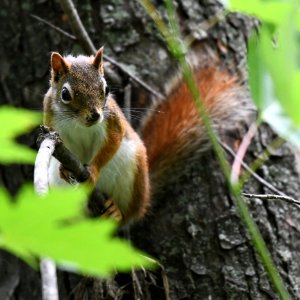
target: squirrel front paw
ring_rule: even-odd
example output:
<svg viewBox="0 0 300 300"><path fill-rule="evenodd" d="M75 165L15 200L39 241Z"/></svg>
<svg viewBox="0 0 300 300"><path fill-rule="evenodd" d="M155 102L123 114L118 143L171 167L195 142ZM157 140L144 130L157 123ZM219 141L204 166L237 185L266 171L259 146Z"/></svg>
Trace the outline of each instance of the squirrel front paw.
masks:
<svg viewBox="0 0 300 300"><path fill-rule="evenodd" d="M123 215L121 211L120 210L111 199L108 199L104 204L104 209L101 215L101 217L107 217L112 218L118 222L118 223L122 223L123 219Z"/></svg>
<svg viewBox="0 0 300 300"><path fill-rule="evenodd" d="M77 183L77 182L75 178L71 172L72 171L70 171L61 164L59 167L59 171L60 177L68 183L72 185L78 184Z"/></svg>

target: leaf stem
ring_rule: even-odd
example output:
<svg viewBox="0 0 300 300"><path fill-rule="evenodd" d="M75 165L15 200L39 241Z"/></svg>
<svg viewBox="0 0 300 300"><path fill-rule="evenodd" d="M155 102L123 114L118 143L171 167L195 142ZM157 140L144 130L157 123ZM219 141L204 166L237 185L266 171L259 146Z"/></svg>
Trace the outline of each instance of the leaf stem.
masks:
<svg viewBox="0 0 300 300"><path fill-rule="evenodd" d="M175 11L172 0L165 0L170 23L169 27L165 24L157 10L149 0L139 0L149 15L155 23L158 29L164 38L171 53L178 62L182 70L183 76L195 102L199 116L207 129L208 135L218 159L222 170L229 185L230 190L239 213L247 229L254 247L257 252L274 287L277 291L281 299L292 299L284 285L259 230L253 219L245 202L241 195L241 187L239 183L235 183L230 180L230 169L221 146L218 141L217 135L213 131L210 120L205 110L198 87L194 78L193 72L186 60L187 47L185 45L180 35L178 24L176 20Z"/></svg>

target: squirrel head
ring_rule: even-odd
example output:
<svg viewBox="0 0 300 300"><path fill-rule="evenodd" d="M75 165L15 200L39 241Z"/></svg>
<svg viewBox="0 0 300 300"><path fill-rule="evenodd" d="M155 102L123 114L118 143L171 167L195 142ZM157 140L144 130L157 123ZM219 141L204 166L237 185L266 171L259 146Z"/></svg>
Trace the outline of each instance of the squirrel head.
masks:
<svg viewBox="0 0 300 300"><path fill-rule="evenodd" d="M103 47L98 50L95 56L88 57L84 56L74 57L70 55L63 58L58 52L53 52L51 56L51 89L52 107L54 115L58 120L63 120L64 117L67 120L74 119L84 126L89 127L100 122L104 119L104 110L109 91L104 77L103 58Z"/></svg>

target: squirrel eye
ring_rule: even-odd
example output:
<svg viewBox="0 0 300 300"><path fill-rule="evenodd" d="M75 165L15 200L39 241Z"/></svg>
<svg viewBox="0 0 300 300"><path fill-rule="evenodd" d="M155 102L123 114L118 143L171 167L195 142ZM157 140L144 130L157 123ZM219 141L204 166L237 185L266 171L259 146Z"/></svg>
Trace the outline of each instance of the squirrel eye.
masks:
<svg viewBox="0 0 300 300"><path fill-rule="evenodd" d="M61 94L61 98L62 102L66 104L70 103L72 99L69 91L66 87L63 87Z"/></svg>

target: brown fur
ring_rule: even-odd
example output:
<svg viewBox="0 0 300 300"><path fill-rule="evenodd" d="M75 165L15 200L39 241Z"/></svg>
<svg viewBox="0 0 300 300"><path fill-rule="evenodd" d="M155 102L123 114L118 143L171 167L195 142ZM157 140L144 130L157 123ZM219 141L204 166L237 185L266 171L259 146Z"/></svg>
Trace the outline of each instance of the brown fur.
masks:
<svg viewBox="0 0 300 300"><path fill-rule="evenodd" d="M63 57L58 53L53 53L51 57L52 74L50 82L51 86L44 99L44 123L49 126L54 130L58 130L54 121L54 115L53 106L59 111L54 113L58 115L61 111L61 118L68 118L70 115L77 118L88 127L94 124L93 121L89 122L89 117L95 112L104 113L106 121L106 132L105 141L92 160L90 164L90 169L91 175L89 182L93 187L101 175L102 168L112 159L119 149L123 139L126 138L132 141L136 144L137 151L136 156L136 166L132 166L135 171L135 178L132 188L132 198L128 200L128 209L121 212L125 221L139 218L143 216L149 203L149 187L148 168L146 151L142 142L134 130L133 130L115 101L110 96L104 108L105 98L103 77L103 48L100 48L95 57L78 57L76 58L71 56ZM61 101L61 92L66 81L70 87L71 102L66 105ZM67 181L68 176L61 177ZM116 202L113 203L119 209ZM107 195L110 199L112 195Z"/></svg>
<svg viewBox="0 0 300 300"><path fill-rule="evenodd" d="M122 122L122 127L126 128L125 135L130 140L136 141L137 150L136 157L136 167L135 180L133 188L132 200L129 204L127 212L124 215L123 224L130 220L136 220L141 218L146 214L147 210L150 205L150 187L149 176L148 163L146 149L140 139L138 135L129 124L118 105L116 104L114 111L120 115L120 119Z"/></svg>
<svg viewBox="0 0 300 300"><path fill-rule="evenodd" d="M178 143L181 139L185 138L188 132L199 125L201 121L198 114L197 109L186 83L182 82L170 93L169 97L154 109L160 113L155 113L152 118L143 129L143 139L147 149L148 157L150 168L154 166L160 155L168 150ZM227 73L219 71L212 67L204 69L200 69L197 73L195 78L199 88L203 102L208 114L215 113L214 118L221 118L222 110L215 107L219 105L225 106L227 103L220 103L218 96L223 93L237 83L237 79ZM199 130L204 130L204 128L199 128Z"/></svg>
<svg viewBox="0 0 300 300"><path fill-rule="evenodd" d="M169 177L174 177L181 172L184 165L188 159L197 158L196 152L202 152L210 148L210 144L207 135L205 127L199 116L195 103L185 82L181 79L172 89L166 100L154 105L153 109L154 113L147 119L142 129L142 137L147 149L151 180L151 186L154 195L165 184ZM205 109L211 120L215 129L224 128L229 129L233 128L236 129L238 124L242 122L246 123L250 120L249 116L253 114L254 110L251 101L243 101L248 97L245 91L245 87L241 84L236 76L229 73L218 68L218 62L215 60L211 60L208 66L196 69L194 76L198 86Z"/></svg>
<svg viewBox="0 0 300 300"><path fill-rule="evenodd" d="M186 85L181 79L171 91L166 100L156 105L152 114L144 125L142 132L148 155L148 161L145 147L136 133L128 123L120 109L114 100L108 101L107 128L107 139L105 143L94 157L90 166L92 176L91 181L94 185L99 175L101 181L101 170L115 154L119 148L123 138L127 138L135 142L137 147L136 160L136 171L132 197L129 201L128 210L122 212L125 221L141 218L146 212L150 203L150 194L149 171L151 176L151 189L155 193L160 185L166 184L163 178L168 170L172 170L174 177L176 172L174 166L179 162L184 165L188 156L195 157L194 151L203 151L209 147L207 136L204 126L199 118L195 104ZM103 72L102 49L100 49L95 57L88 58L88 64L79 62L73 58L71 62L57 54L52 54L52 74L53 94L47 93L44 100L45 122L48 126L54 127L51 105L52 101L57 101L61 105L59 98L62 86L58 79L62 78L75 88L72 104L72 113L77 114L84 120L93 110L102 111L105 99L102 83L98 79L99 73ZM248 101L245 106L241 99L245 98L245 91L237 77L219 69L217 60L211 60L208 67L197 67L195 78L202 96L204 105L215 126L236 127L236 123L244 121L252 107ZM53 91L57 91L56 95Z"/></svg>
<svg viewBox="0 0 300 300"><path fill-rule="evenodd" d="M130 219L139 219L143 217L147 211L150 205L150 189L148 163L146 159L147 155L144 147L139 147L136 159L136 163L137 167L134 185L133 190L132 200L129 205L128 210L126 217L125 222Z"/></svg>
<svg viewBox="0 0 300 300"><path fill-rule="evenodd" d="M92 162L90 167L91 173L91 180L94 184L96 182L102 169L106 164L115 154L119 148L125 133L125 124L123 119L116 110L116 103L110 100L108 109L112 112L108 117L107 136L107 141L103 147L99 151L94 158Z"/></svg>

